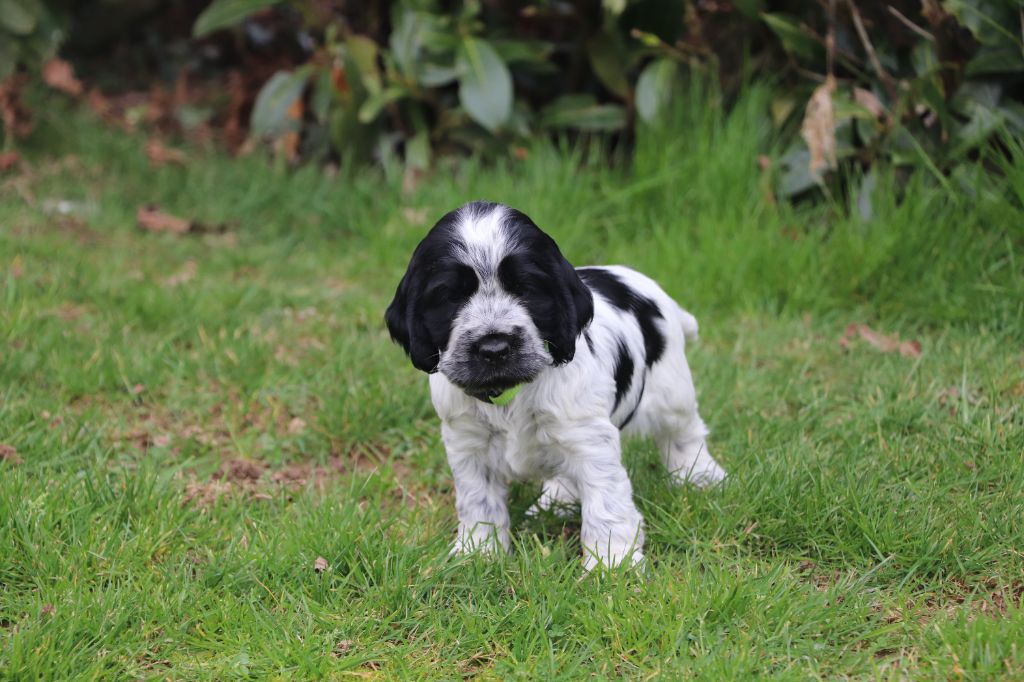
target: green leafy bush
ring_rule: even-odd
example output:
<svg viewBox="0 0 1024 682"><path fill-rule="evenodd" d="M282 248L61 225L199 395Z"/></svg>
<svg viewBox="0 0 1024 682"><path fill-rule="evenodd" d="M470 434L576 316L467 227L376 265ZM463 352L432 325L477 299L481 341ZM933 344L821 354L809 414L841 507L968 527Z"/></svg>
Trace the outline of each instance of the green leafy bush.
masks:
<svg viewBox="0 0 1024 682"><path fill-rule="evenodd" d="M411 170L428 167L434 153L461 150L497 152L538 131L572 131L628 134L638 120L655 126L681 92L680 83L695 69L719 79L725 90L765 74L778 83L780 94L765 117L793 144L771 165L776 194L790 198L815 189L870 191L875 163L926 168L942 183L958 163L1001 132L1024 135L1022 9L1014 0L907 0L889 3L858 3L853 0L737 0L733 3L609 0L593 5L406 1L396 3L372 29L355 30L359 17L339 3L324 26L314 4L303 1L214 0L195 21L196 37L239 25L255 13L274 8L303 15L318 45L307 65L274 75L265 85L252 112L251 132L268 140L292 133L317 141L312 152L322 154L330 147L342 156L404 162Z"/></svg>
<svg viewBox="0 0 1024 682"><path fill-rule="evenodd" d="M54 54L63 37L63 15L53 7L39 0L0 0L0 81L7 79L21 66L36 70Z"/></svg>
<svg viewBox="0 0 1024 682"><path fill-rule="evenodd" d="M630 38L616 23L622 8L599 8L587 21L594 24L586 35L571 35L576 16L539 16L543 8L512 3L501 16L471 0L446 13L430 2L398 2L390 14L390 29L381 39L352 31L343 18L320 31L320 45L308 64L297 69L280 72L268 81L256 101L251 120L253 134L272 139L298 130L304 124L328 131L317 138L345 155L365 158L372 154L384 160L403 158L407 169L427 168L434 153L461 150L491 152L502 150L539 131L619 132L631 127L635 114L653 120L665 101L658 88L666 86L676 72L675 63L664 58L645 68L635 89L632 82L646 57L667 49L656 36L646 42ZM303 13L303 2L276 3L265 0L216 0L198 17L193 31L198 38L235 24L268 7L277 6ZM309 114L296 120L294 102L306 97ZM575 60L583 66L577 88L567 63ZM514 30L506 22L526 18L526 30Z"/></svg>
<svg viewBox="0 0 1024 682"><path fill-rule="evenodd" d="M837 188L839 183L860 182L855 192L863 211L869 205L868 196L876 181L871 169L879 162L898 167L926 169L939 183L948 184L947 176L956 177L959 165L988 143L1010 136L1024 136L1024 107L1021 97L1024 80L1024 9L1012 0L927 0L911 3L858 3L849 0L835 3L834 13L819 11L814 22L797 19L799 2L781 3L795 11L763 13L759 16L772 31L793 70L822 73L832 63L833 160L824 164L825 173L815 173L810 160L816 150L799 137L781 158L777 189L782 196L794 196L816 187ZM773 106L774 123L780 127L792 126L802 112L805 128L810 114L797 105L810 95L808 86L779 96Z"/></svg>

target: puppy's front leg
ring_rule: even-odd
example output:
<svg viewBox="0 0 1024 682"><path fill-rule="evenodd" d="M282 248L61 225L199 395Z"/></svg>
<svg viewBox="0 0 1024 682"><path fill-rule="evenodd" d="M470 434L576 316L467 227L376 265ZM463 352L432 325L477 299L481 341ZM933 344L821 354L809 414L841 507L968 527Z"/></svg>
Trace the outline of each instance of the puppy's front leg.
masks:
<svg viewBox="0 0 1024 682"><path fill-rule="evenodd" d="M454 481L459 528L452 554L479 550L488 553L509 549L509 517L507 503L507 480L501 469L497 447L492 434L474 421L443 421L442 435Z"/></svg>
<svg viewBox="0 0 1024 682"><path fill-rule="evenodd" d="M644 540L642 518L633 501L631 484L621 460L621 443L618 429L609 422L603 421L574 428L566 442L573 444L566 465L579 493L582 515L581 541L584 553L584 568L589 571L601 564L613 568L624 561L634 565L643 561L642 549Z"/></svg>

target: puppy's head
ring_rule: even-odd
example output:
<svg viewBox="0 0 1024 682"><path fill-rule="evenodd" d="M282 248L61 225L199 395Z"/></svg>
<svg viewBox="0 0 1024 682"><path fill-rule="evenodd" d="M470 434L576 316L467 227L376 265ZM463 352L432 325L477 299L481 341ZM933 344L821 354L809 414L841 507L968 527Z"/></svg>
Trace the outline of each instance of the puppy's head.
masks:
<svg viewBox="0 0 1024 682"><path fill-rule="evenodd" d="M497 204L476 201L443 216L417 247L385 317L392 338L403 347L417 368L427 372L439 371L469 394L479 397L493 396L516 385L531 381L546 367L572 360L577 339L593 316L593 297L551 238L539 229L525 213Z"/></svg>

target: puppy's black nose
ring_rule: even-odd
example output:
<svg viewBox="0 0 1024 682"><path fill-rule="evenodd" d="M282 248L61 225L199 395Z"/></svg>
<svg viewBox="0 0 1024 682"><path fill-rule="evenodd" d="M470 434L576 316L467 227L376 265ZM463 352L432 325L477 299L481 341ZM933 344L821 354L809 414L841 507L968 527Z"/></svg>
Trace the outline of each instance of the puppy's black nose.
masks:
<svg viewBox="0 0 1024 682"><path fill-rule="evenodd" d="M512 337L507 334L487 334L479 340L473 345L473 350L476 355L486 362L491 363L500 363L507 359L511 349Z"/></svg>

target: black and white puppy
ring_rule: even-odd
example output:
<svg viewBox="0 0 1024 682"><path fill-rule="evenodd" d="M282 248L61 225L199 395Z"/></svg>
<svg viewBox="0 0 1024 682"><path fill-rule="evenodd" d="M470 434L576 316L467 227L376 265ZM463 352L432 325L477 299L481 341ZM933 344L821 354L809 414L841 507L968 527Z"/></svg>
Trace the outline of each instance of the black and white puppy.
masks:
<svg viewBox="0 0 1024 682"><path fill-rule="evenodd" d="M703 442L708 431L699 414L684 345L697 337L697 322L648 277L622 266L572 268L553 240L520 211L495 203L473 202L443 216L416 249L385 317L392 338L404 348L417 368L430 374L431 399L442 423L442 435L455 484L459 529L453 552L509 548L508 482L515 479L543 478L539 508L580 502L581 512L585 568L642 561L643 525L621 457L620 432L651 435L658 443L666 467L676 480L710 486L726 476Z"/></svg>

